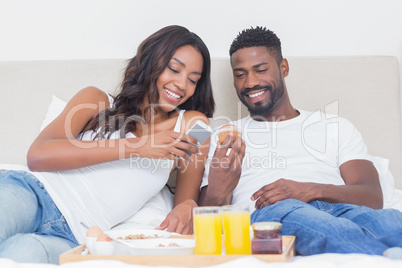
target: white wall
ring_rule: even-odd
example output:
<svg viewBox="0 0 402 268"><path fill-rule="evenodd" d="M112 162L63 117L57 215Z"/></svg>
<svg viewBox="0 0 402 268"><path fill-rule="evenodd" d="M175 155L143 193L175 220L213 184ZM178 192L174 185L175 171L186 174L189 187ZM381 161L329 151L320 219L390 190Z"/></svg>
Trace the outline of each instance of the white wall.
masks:
<svg viewBox="0 0 402 268"><path fill-rule="evenodd" d="M283 43L284 54L290 56L333 55L395 55L402 59L402 0L338 0L334 1L318 0L200 0L196 1L186 0L144 0L140 1L114 0L0 0L0 60L29 60L103 58L127 58L133 56L136 48L143 39L161 27L172 24L180 24L199 34L208 45L212 56L227 56L228 47L237 33L245 27L263 25L277 32Z"/></svg>
<svg viewBox="0 0 402 268"><path fill-rule="evenodd" d="M283 52L285 56L327 56L350 55L396 55L402 63L402 1L398 0L217 0L144 0L140 1L124 0L0 0L0 61L17 60L89 59L94 58L129 58L133 56L139 43L150 34L164 26L172 24L180 24L195 32L205 41L213 57L227 57L230 43L239 31L246 27L259 25L266 26L277 33L283 44Z"/></svg>

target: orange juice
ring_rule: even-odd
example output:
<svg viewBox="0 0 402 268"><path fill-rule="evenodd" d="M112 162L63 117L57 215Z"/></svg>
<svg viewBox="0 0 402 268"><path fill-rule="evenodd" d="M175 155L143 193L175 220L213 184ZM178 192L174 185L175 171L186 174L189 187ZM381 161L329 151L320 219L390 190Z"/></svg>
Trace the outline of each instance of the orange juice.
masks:
<svg viewBox="0 0 402 268"><path fill-rule="evenodd" d="M219 209L219 213L203 213L197 214L196 209L200 209L200 207L194 209L193 221L194 221L195 247L195 254L216 254L220 255L222 248L222 216Z"/></svg>
<svg viewBox="0 0 402 268"><path fill-rule="evenodd" d="M225 246L226 254L251 254L250 226L250 215L248 209L245 211L239 208L230 210L224 208L223 213L224 238L225 242Z"/></svg>

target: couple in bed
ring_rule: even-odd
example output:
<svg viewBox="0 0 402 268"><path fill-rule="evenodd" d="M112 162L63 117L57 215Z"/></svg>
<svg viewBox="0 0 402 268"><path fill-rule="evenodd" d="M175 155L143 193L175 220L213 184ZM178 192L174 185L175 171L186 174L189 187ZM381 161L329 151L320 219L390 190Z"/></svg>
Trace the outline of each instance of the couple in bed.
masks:
<svg viewBox="0 0 402 268"><path fill-rule="evenodd" d="M280 40L273 32L261 27L244 30L235 38L230 48L230 59L237 96L250 111L250 116L233 123L241 130L242 136L227 136L223 145L217 145L213 136L202 144L186 133L199 119L207 124L215 111L210 76L210 57L207 47L197 35L180 26L168 26L154 33L141 43L136 54L128 63L119 93L112 97L93 87L84 88L74 96L60 115L40 133L29 149L28 160L30 172L6 170L0 171L0 257L26 262L44 262L57 263L60 254L83 242L85 233L80 223L107 230L131 216L164 187L172 171L177 170L177 177L174 207L158 228L185 234L192 234L192 208L198 205L252 204L255 209L251 216L252 221L281 221L283 235L297 235L296 249L299 254L306 255L328 252L378 254L398 252L402 246L402 212L382 208L382 194L376 169L368 159L366 147L358 131L347 120L335 116L329 121L315 119L316 114L292 108L284 80L289 71L288 61L282 57ZM132 159L148 159L150 164L143 167L133 164ZM273 155L282 165L266 165L267 158ZM325 154L315 154L321 146L325 146Z"/></svg>

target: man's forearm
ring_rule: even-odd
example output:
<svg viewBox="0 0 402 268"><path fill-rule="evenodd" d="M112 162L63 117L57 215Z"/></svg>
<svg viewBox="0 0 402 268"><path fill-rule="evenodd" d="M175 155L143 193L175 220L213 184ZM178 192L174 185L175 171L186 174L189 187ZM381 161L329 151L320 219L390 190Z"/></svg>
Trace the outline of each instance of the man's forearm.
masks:
<svg viewBox="0 0 402 268"><path fill-rule="evenodd" d="M201 191L199 201L200 206L218 206L227 205L231 203L232 196L231 192L230 194L226 194L222 191L213 191L212 187L206 186L201 189Z"/></svg>
<svg viewBox="0 0 402 268"><path fill-rule="evenodd" d="M336 185L318 184L315 186L316 190L316 199L332 203L346 203L358 205L362 205L376 209L379 209L383 207L383 198L381 190L369 184L349 185Z"/></svg>

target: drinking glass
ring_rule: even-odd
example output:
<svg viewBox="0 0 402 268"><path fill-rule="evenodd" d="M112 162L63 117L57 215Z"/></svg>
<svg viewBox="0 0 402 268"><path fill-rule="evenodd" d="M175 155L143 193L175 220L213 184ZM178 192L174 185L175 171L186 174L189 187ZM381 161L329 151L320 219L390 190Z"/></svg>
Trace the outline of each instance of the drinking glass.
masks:
<svg viewBox="0 0 402 268"><path fill-rule="evenodd" d="M224 232L225 250L227 255L236 254L251 254L250 224L250 214L249 207L247 206L228 205L222 207Z"/></svg>
<svg viewBox="0 0 402 268"><path fill-rule="evenodd" d="M194 234L195 234L195 254L215 254L220 255L222 250L222 220L221 207L215 206L210 206L208 207L195 207L193 210Z"/></svg>

